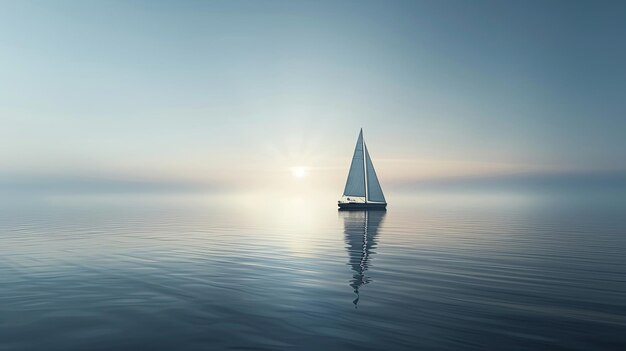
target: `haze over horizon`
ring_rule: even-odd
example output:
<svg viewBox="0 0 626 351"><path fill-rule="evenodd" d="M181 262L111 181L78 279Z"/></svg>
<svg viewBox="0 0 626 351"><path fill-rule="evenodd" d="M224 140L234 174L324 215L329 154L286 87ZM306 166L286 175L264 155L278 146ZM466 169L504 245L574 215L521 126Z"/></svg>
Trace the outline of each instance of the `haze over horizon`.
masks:
<svg viewBox="0 0 626 351"><path fill-rule="evenodd" d="M607 183L626 187L626 104L626 40L625 5L618 2L440 2L226 1L173 3L156 1L122 2L17 1L0 4L0 189L156 189L246 189L284 187L285 182L341 191L358 131L362 129L384 189L410 187L414 184L483 184L494 179L503 185L537 183ZM304 167L307 175L301 180L292 178L292 167Z"/></svg>

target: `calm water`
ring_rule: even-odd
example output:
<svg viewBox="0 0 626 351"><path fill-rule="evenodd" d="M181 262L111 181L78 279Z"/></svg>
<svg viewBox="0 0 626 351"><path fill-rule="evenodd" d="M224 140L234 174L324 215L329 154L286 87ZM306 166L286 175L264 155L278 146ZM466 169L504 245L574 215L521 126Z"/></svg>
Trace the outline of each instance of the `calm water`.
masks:
<svg viewBox="0 0 626 351"><path fill-rule="evenodd" d="M230 349L316 349L375 350L544 349L557 350L626 349L626 218L624 208L599 200L517 197L398 201L385 212L337 212L332 203L287 199L259 207L257 202L175 198L132 198L111 196L100 198L63 198L2 203L0 215L0 350L156 349L189 350Z"/></svg>

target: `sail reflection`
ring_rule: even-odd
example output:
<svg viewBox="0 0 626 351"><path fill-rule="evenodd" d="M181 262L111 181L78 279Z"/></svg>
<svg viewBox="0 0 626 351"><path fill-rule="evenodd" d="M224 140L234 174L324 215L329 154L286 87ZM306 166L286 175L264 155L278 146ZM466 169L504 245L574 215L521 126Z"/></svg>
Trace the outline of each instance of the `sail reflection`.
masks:
<svg viewBox="0 0 626 351"><path fill-rule="evenodd" d="M340 216L343 217L346 246L349 256L349 261L353 274L350 285L353 289L356 296L353 302L357 308L360 296L358 291L363 285L368 284L371 280L366 274L370 264L371 259L377 244L376 237L378 233L378 229L385 215L386 211L339 211Z"/></svg>

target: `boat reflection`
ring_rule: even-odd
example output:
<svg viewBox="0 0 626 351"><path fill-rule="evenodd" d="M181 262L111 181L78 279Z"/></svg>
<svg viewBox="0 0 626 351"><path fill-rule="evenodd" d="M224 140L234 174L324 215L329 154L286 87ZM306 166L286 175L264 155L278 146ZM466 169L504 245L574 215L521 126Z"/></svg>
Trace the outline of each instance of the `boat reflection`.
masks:
<svg viewBox="0 0 626 351"><path fill-rule="evenodd" d="M374 250L377 244L376 237L378 233L378 229L386 213L385 211L340 211L339 213L344 221L344 229L346 245L349 257L349 264L353 272L353 276L350 281L350 285L353 289L356 296L353 302L356 308L360 299L359 290L363 285L367 284L372 280L366 274L370 264L371 257L375 252Z"/></svg>

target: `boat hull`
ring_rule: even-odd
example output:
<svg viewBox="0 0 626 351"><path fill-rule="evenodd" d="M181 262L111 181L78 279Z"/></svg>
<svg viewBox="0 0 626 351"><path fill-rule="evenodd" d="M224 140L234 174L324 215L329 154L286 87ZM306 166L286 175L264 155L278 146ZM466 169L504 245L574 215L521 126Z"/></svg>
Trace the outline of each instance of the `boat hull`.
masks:
<svg viewBox="0 0 626 351"><path fill-rule="evenodd" d="M339 206L339 210L386 210L386 203L339 203L338 206Z"/></svg>

